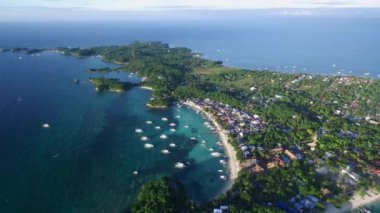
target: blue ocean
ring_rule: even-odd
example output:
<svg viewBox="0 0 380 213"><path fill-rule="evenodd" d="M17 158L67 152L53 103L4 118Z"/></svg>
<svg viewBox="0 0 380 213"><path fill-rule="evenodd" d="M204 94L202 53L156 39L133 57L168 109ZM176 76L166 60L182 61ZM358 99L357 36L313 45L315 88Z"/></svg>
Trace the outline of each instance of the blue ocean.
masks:
<svg viewBox="0 0 380 213"><path fill-rule="evenodd" d="M306 17L257 17L246 20L184 21L148 21L90 22L68 23L64 22L52 23L0 23L0 48L20 46L25 47L55 47L59 46L84 47L103 45L121 45L136 41L160 41L168 43L172 46L185 46L202 53L208 58L223 61L225 65L254 69L267 69L286 72L299 72L323 74L336 74L362 76L367 73L368 77L380 77L380 58L377 53L380 46L380 18L328 18Z"/></svg>
<svg viewBox="0 0 380 213"><path fill-rule="evenodd" d="M219 159L211 157L209 148L223 153L223 148L217 145L218 136L204 125L205 118L191 109L176 106L165 110L153 110L144 106L151 96L151 91L135 88L122 94L108 93L97 93L87 80L94 75L87 73L86 69L113 66L96 58L75 58L47 52L35 56L7 52L0 55L0 212L122 212L131 206L141 185L148 181L164 176L174 177L184 183L191 198L199 202L213 198L228 187L229 182L219 178L221 169L225 176L229 171L219 163ZM254 69L270 69L285 72L302 72L318 74L339 74L373 77L380 75L380 62L378 52L380 45L380 19L349 19L287 18L283 19L259 18L251 21L187 21L183 22L167 21L146 22L142 21L130 22L30 23L0 23L0 48L26 47L37 48L69 47L85 47L107 45L121 45L136 41L162 41L174 46L185 46L202 53L207 58L223 61L226 65ZM140 77L128 73L115 72L96 75L119 78L125 81L138 82ZM155 146L151 149L145 149L141 136L150 138L149 142ZM190 165L184 169L174 168L176 161ZM177 127L174 133L168 123L175 123ZM161 149L169 149L171 154L163 155ZM73 83L74 78L81 80L79 86ZM161 134L169 135L167 140L160 139ZM201 147L201 140L207 141L207 147ZM136 127L143 130L143 134L135 133ZM51 128L42 128L43 123L48 123ZM175 148L169 147L170 142L177 144ZM169 121L162 121L163 116ZM146 124L149 119L153 124ZM196 137L196 142L190 137Z"/></svg>

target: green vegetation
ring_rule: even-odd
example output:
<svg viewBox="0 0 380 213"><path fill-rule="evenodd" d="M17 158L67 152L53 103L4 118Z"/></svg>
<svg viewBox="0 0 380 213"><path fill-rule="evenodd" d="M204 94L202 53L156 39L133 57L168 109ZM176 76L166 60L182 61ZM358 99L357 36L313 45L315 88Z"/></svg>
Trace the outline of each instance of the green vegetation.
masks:
<svg viewBox="0 0 380 213"><path fill-rule="evenodd" d="M61 48L57 49L65 54L83 57L100 55L104 60L121 64L121 70L137 72L143 79L143 85L153 88L153 99L148 105L160 107L168 106L176 100L209 98L253 114L258 114L267 124L265 129L259 134L248 134L243 138L247 145L264 148L262 150L256 149L253 154L265 159L269 157L268 150L280 146L291 148L299 147L304 155L302 160L293 162L280 169L269 170L259 174L252 174L244 169L231 191L210 203L207 208L224 203L230 204L231 208L249 212L258 205L263 206L269 202L273 203L282 201L287 202L293 197L312 195L323 201L332 203L339 206L348 199L353 190L365 191L378 185L378 177L368 171L368 164L379 169L373 162L379 159L380 141L379 115L380 99L380 80L376 80L356 77L326 76L299 74L277 73L270 71L255 71L225 67L221 63L204 59L198 54L186 48L171 48L166 44L155 42L143 43L137 42L127 46L96 47L87 49L75 49ZM121 83L114 79L96 81L95 85L101 89L110 90L123 88ZM348 176L339 174L347 167L360 177L353 186L346 183ZM244 160L238 142L232 139L230 141L238 152L238 159ZM309 147L311 142L316 144L315 151ZM328 170L326 174L315 172L322 169ZM317 209L323 209L323 203L319 203ZM161 202L166 203L166 198ZM331 192L326 195L325 191Z"/></svg>
<svg viewBox="0 0 380 213"><path fill-rule="evenodd" d="M116 70L118 69L113 69L108 67L104 67L102 68L92 68L88 69L88 72L93 73L106 73L111 72Z"/></svg>
<svg viewBox="0 0 380 213"><path fill-rule="evenodd" d="M141 189L138 195L137 200L135 204L132 209L132 213L152 213L161 212L170 213L191 212L195 212L195 206L187 200L186 190L181 183L167 178L161 178L161 179L145 184Z"/></svg>
<svg viewBox="0 0 380 213"><path fill-rule="evenodd" d="M169 45L158 42L152 42L146 43L136 42L127 46L96 47L88 49L72 48L59 48L57 50L66 54L81 57L94 56L101 55L104 60L124 65L121 70L137 72L145 79L144 85L154 89L154 100L149 103L152 106L159 106L157 107L168 106L174 99L174 92L179 85L181 85L190 74L193 69L197 67L217 67L221 66L221 62L215 62L201 58L199 54L193 53L189 48L170 48Z"/></svg>
<svg viewBox="0 0 380 213"><path fill-rule="evenodd" d="M45 51L45 49L37 49L21 48L14 48L12 49L5 49L2 51L7 52L5 51L19 52L23 52L29 55L36 54L34 53L39 53Z"/></svg>
<svg viewBox="0 0 380 213"><path fill-rule="evenodd" d="M171 213L204 212L212 212L213 207L209 205L204 206L200 208L196 206L193 202L189 201L187 197L186 190L182 184L177 181L166 178L161 178L161 179L150 182L144 185L141 189L137 197L137 199L132 209L132 213L145 213L166 212ZM230 205L230 212L235 213L241 212L260 213L282 213L284 212L274 207L262 206L252 203L249 209L245 210L238 206ZM219 204L216 200L215 204Z"/></svg>
<svg viewBox="0 0 380 213"><path fill-rule="evenodd" d="M117 79L107 78L100 77L102 78L90 78L90 82L94 84L96 88L97 91L108 91L119 92L123 92L129 88L134 87L132 86L136 86L139 84L134 84L127 82L121 82Z"/></svg>

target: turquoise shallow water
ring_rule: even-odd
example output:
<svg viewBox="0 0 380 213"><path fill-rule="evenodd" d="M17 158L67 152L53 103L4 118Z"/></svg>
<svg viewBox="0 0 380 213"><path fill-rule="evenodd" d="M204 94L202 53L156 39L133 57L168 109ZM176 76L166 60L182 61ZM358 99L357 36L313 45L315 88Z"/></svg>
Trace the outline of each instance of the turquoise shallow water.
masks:
<svg viewBox="0 0 380 213"><path fill-rule="evenodd" d="M222 152L222 147L217 146L218 137L204 126L204 118L192 110L184 107L175 107L164 110L152 110L144 107L151 95L151 91L135 88L123 94L105 93L95 93L93 86L86 80L92 75L84 71L89 68L112 66L94 58L79 59L51 53L44 53L39 57L35 57L12 53L2 53L0 57L0 187L0 212L119 212L128 208L133 201L138 190L143 183L162 176L175 177L183 182L188 189L190 197L197 201L203 201L213 197L225 188L228 183L219 179L218 169L227 170L220 165L219 160L211 157L209 148ZM144 148L144 143L140 139L142 135L135 133L135 128L142 128L155 148L148 150ZM112 73L107 75L137 82L139 77L123 73ZM176 162L190 162L190 166L182 171L173 167ZM169 123L177 123L177 132L171 132ZM171 149L171 154L163 155L160 149ZM172 149L168 147L171 142L176 143L179 147ZM169 139L163 140L159 138L160 134L167 134ZM49 129L41 128L44 122L51 124ZM208 147L200 146L200 140L206 140ZM78 85L73 84L73 78L77 78L82 82ZM140 173L137 177L131 173L136 170ZM169 122L161 121L161 117L167 117ZM146 120L151 120L153 124L147 125ZM192 141L189 137L196 137L197 141ZM161 126L160 130L154 129L157 125ZM187 124L191 128L184 128Z"/></svg>
<svg viewBox="0 0 380 213"><path fill-rule="evenodd" d="M370 206L372 207L370 208L372 212L376 213L380 212L380 202L378 202L376 203Z"/></svg>

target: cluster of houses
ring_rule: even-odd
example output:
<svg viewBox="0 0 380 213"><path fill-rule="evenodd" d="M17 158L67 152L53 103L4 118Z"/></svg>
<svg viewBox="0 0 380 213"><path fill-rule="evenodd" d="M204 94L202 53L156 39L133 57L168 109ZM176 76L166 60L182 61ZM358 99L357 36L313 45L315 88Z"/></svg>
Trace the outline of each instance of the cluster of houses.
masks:
<svg viewBox="0 0 380 213"><path fill-rule="evenodd" d="M367 83L371 82L369 80L354 78L355 77L342 76L338 78L337 78L335 82L336 83L339 85L347 85L363 83Z"/></svg>
<svg viewBox="0 0 380 213"><path fill-rule="evenodd" d="M282 147L280 147L269 150L270 157L269 160L267 159L257 157L253 155L248 159L247 159L242 163L242 167L249 169L252 173L260 173L266 170L270 169L281 168L294 161L302 159L303 157L301 150L297 148L290 150L291 149L286 149Z"/></svg>
<svg viewBox="0 0 380 213"><path fill-rule="evenodd" d="M302 81L306 78L311 79L313 78L311 75L307 76L305 75L306 74L302 75L299 77L285 84L285 88L290 88L291 86L292 85Z"/></svg>
<svg viewBox="0 0 380 213"><path fill-rule="evenodd" d="M209 99L202 100L192 100L192 102L202 109L206 110L212 114L219 119L226 128L226 130L229 134L235 138L242 152L245 159L248 159L252 157L252 152L254 151L255 147L246 144L244 137L250 134L260 132L264 128L266 124L258 115L254 114L250 114L244 111L230 107L228 104L218 103L214 101Z"/></svg>
<svg viewBox="0 0 380 213"><path fill-rule="evenodd" d="M244 136L254 132L258 132L264 128L265 124L261 118L257 115L253 115L238 109L233 108L226 104L218 103L214 101L209 99L202 100L204 101L198 100L192 100L192 102L201 108L208 111L219 119L226 127L227 132L238 139L238 140L244 138Z"/></svg>
<svg viewBox="0 0 380 213"><path fill-rule="evenodd" d="M380 177L380 160L373 160L369 166L368 164L368 170L371 174L376 175Z"/></svg>
<svg viewBox="0 0 380 213"><path fill-rule="evenodd" d="M290 201L291 203L297 211L297 212L301 212L309 210L314 209L320 201L319 199L312 195L309 195L305 198L292 198Z"/></svg>
<svg viewBox="0 0 380 213"><path fill-rule="evenodd" d="M281 168L295 160L302 159L302 153L300 148L288 149L281 147L269 150L264 150L263 148L247 144L244 138L247 135L254 133L259 133L264 128L266 124L258 115L252 114L233 108L228 105L222 103L218 103L209 99L203 100L192 100L192 102L201 108L208 111L220 120L226 128L226 131L235 138L243 154L244 160L241 165L242 167L247 169L254 173L259 173L269 169ZM270 158L257 157L254 151L265 153L269 151Z"/></svg>
<svg viewBox="0 0 380 213"><path fill-rule="evenodd" d="M321 201L318 198L312 195L308 195L308 196L301 198L303 197L294 197L288 202L280 202L276 204L277 207L290 213L303 212L313 212L312 210L316 208L317 204Z"/></svg>

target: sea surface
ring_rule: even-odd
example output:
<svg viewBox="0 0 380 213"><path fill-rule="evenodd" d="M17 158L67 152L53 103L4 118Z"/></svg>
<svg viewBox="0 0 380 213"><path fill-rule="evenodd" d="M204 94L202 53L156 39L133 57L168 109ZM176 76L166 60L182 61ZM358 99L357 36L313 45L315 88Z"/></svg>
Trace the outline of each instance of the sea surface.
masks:
<svg viewBox="0 0 380 213"><path fill-rule="evenodd" d="M374 213L380 212L380 202L377 202L377 203L370 205L370 210Z"/></svg>
<svg viewBox="0 0 380 213"><path fill-rule="evenodd" d="M175 107L164 110L154 110L144 107L151 96L151 91L135 88L123 94L107 93L96 93L93 86L86 79L106 74L87 74L86 69L115 65L105 63L96 58L79 59L46 52L38 56L28 56L21 53L0 53L0 212L121 212L131 205L140 186L148 181L164 176L174 177L182 181L188 189L189 196L199 202L212 198L224 189L229 183L219 179L218 169L223 169L225 174L228 170L220 165L219 160L211 157L209 148L224 152L217 144L218 137L204 126L205 119L191 109ZM162 41L174 46L185 46L204 54L206 58L223 61L226 65L254 69L269 69L285 72L301 72L332 75L341 74L372 77L377 78L380 74L380 60L378 52L380 45L380 19L372 18L258 18L252 20L238 21L154 21L116 22L0 23L0 48L27 47L33 48L84 47L127 44L134 41ZM105 75L126 81L139 82L138 76L116 72ZM144 143L139 139L147 135L155 146L152 150L144 149ZM188 169L180 170L173 168L176 162L190 162ZM177 123L176 132L170 132L170 122ZM168 155L161 154L160 149L169 149L172 153ZM144 134L135 134L135 128L143 128ZM165 140L159 139L160 134L167 134L169 138ZM204 139L209 147L204 148L199 144ZM75 77L81 81L79 85L72 84ZM177 143L178 148L170 149L171 142ZM44 122L51 125L49 129L42 128ZM153 125L146 125L147 120L153 121ZM169 122L162 121L161 117L167 117ZM190 137L196 137L197 141L191 141ZM154 129L157 125L161 126L160 130ZM139 175L133 175L133 171L138 171Z"/></svg>
<svg viewBox="0 0 380 213"><path fill-rule="evenodd" d="M131 21L109 22L69 22L47 23L0 23L0 48L9 47L55 47L59 46L84 47L103 45L121 45L136 41L160 41L168 43L172 46L184 46L203 53L207 58L223 61L226 65L253 69L268 69L286 72L303 72L307 73L351 75L373 77L380 77L380 58L378 52L380 44L380 18L353 18L287 17L269 17L257 17L244 20L174 21Z"/></svg>
<svg viewBox="0 0 380 213"><path fill-rule="evenodd" d="M213 158L209 149L224 153L223 148L217 145L219 137L204 125L205 119L194 111L185 107L174 107L164 110L150 110L145 105L151 96L151 91L139 88L135 88L123 94L107 93L97 93L87 79L91 77L103 75L109 77L117 77L125 81L138 82L140 77L123 72L118 72L107 74L89 74L86 69L115 65L105 63L96 58L79 59L55 53L44 52L39 56L25 55L21 53L0 53L0 205L0 212L120 212L127 209L135 199L137 192L143 183L164 176L174 177L184 183L191 198L199 202L212 198L225 189L229 182L220 179L219 175L227 175L228 169L219 164L219 158ZM155 144L153 149L145 149L141 136L150 137L148 143ZM176 161L191 165L184 169L175 169ZM175 133L171 131L170 123L177 124ZM171 153L167 155L161 153L161 149L168 149ZM144 130L143 134L135 133L136 127ZM165 140L160 139L160 134L166 134L169 138ZM74 78L81 80L79 86L73 83ZM207 147L201 147L201 140L206 140ZM49 123L51 128L42 128L43 123ZM178 148L169 148L170 143L176 143ZM145 124L148 120L153 121L152 125ZM162 117L167 117L169 121L162 121ZM134 175L133 171L138 171L138 175ZM196 141L189 139L196 136ZM160 130L154 129L160 125Z"/></svg>

